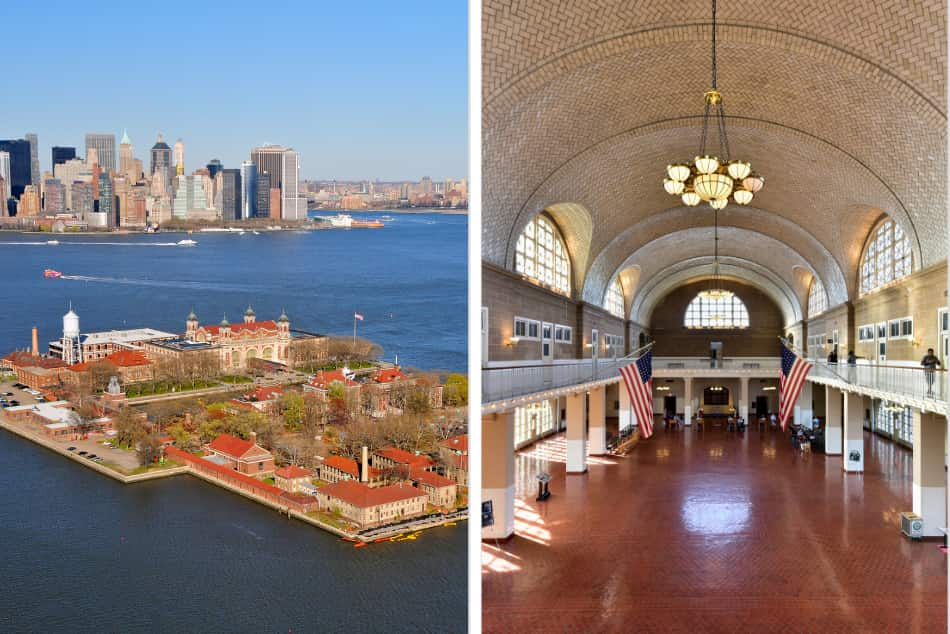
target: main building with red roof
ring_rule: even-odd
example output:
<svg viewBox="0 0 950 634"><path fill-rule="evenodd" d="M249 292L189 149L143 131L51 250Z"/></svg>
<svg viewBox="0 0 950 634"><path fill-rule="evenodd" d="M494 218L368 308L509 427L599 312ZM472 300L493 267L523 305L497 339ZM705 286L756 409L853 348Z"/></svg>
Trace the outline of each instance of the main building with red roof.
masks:
<svg viewBox="0 0 950 634"><path fill-rule="evenodd" d="M270 452L256 444L256 433L252 432L250 440L244 440L228 434L221 434L206 446L207 455L206 459L220 465L227 466L240 473L258 478L264 478L274 473L275 466L273 457Z"/></svg>
<svg viewBox="0 0 950 634"><path fill-rule="evenodd" d="M426 493L408 483L402 483L375 488L352 480L347 480L324 486L317 490L317 497L321 509L333 512L338 511L341 515L361 528L365 528L421 516L425 513L428 497Z"/></svg>

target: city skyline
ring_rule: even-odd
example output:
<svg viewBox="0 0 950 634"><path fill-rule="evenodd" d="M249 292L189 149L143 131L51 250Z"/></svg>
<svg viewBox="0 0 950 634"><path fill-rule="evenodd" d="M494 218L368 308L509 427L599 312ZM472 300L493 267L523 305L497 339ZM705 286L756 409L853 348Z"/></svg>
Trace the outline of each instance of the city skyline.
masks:
<svg viewBox="0 0 950 634"><path fill-rule="evenodd" d="M97 16L97 33L108 33L109 45L122 55L110 55L105 89L110 98L103 99L103 83L88 81L93 69L101 70L101 47L82 47L75 37L74 25L88 18L82 5L57 4L47 9L7 3L0 9L0 18L10 25L43 22L48 41L38 48L28 28L11 34L10 47L22 53L10 59L6 75L16 79L18 99L6 104L1 138L22 138L28 131L39 135L39 170L49 171L51 146L83 147L86 133L129 134L138 155L162 132L169 143L180 137L190 144L185 169L190 173L215 158L238 168L251 147L275 143L295 148L301 154L301 179L406 180L418 174L467 174L467 95L465 47L444 42L466 40L466 4L417 2L407 6L379 2L314 7L301 3L283 4L255 14L254 21L238 20L242 2L226 15L214 8L173 3L164 7L169 15L187 11L188 22L165 34L171 43L165 55L156 55L143 43L155 41L154 25L118 3L108 2ZM280 33L271 47L248 46L264 33Z"/></svg>

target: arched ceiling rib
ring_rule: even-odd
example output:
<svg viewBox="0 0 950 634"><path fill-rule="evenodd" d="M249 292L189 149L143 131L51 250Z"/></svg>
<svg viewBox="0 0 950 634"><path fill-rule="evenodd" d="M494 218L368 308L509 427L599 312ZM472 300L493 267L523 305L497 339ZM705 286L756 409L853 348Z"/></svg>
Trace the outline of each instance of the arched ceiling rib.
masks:
<svg viewBox="0 0 950 634"><path fill-rule="evenodd" d="M732 222L743 229L760 220L759 232L781 240L803 255L834 298L855 293L858 260L868 232L882 212L894 217L915 240L916 262L925 266L946 258L945 8L942 2L832 3L759 3L746 0L720 3L720 86L724 94L732 154L746 158L767 178L766 189L753 201L757 208ZM702 91L708 87L709 45L709 2L686 0L671 11L669 3L604 1L551 4L533 0L515 4L486 0L485 61L483 257L510 267L510 248L527 219L551 204L569 200L588 209L593 219L587 270L574 272L585 299L599 302L609 276L635 261L628 256L659 229L652 216L669 217L674 231L688 218L662 190L663 167L672 159L691 158L698 146ZM698 212L695 224L708 224ZM855 29L854 24L879 26Z"/></svg>
<svg viewBox="0 0 950 634"><path fill-rule="evenodd" d="M654 214L616 236L599 254L592 264L586 280L582 298L591 303L598 303L617 270L639 260L638 250L651 241L668 234L691 228L712 226L714 219L713 212L707 208L680 207ZM848 284L840 265L818 239L791 221L757 208L731 205L718 213L721 229L734 228L757 232L783 243L782 250L789 249L800 255L823 282L832 306L848 300ZM763 249L759 260L770 261L770 254ZM707 250L712 251L712 241L707 242Z"/></svg>

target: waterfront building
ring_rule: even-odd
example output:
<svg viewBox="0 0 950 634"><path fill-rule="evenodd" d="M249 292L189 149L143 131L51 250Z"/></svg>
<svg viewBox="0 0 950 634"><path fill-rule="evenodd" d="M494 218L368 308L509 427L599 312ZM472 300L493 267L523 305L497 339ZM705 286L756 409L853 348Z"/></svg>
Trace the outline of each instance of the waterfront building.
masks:
<svg viewBox="0 0 950 634"><path fill-rule="evenodd" d="M98 359L93 359L67 366L66 371L62 374L64 385L80 385L91 370L91 366L98 364L104 364L115 372L120 384L150 381L154 378L154 364L142 350L121 349Z"/></svg>
<svg viewBox="0 0 950 634"><path fill-rule="evenodd" d="M213 219L216 215L214 208L208 206L208 197L204 187L204 177L200 175L178 175L178 184L173 201L172 212L173 217L179 219L193 219L197 218L206 219Z"/></svg>
<svg viewBox="0 0 950 634"><path fill-rule="evenodd" d="M73 409L70 402L63 400L11 407L5 409L3 414L18 422L24 422L37 426L48 438L61 441L76 441L91 433L103 434L114 429L114 420L110 417L99 417L84 423Z"/></svg>
<svg viewBox="0 0 950 634"><path fill-rule="evenodd" d="M0 178L3 182L3 186L0 190L0 198L6 209L6 202L12 197L11 164L10 153L6 151L0 151Z"/></svg>
<svg viewBox="0 0 950 634"><path fill-rule="evenodd" d="M373 455L373 465L382 471L391 470L406 477L418 471L431 469L434 465L434 461L427 456L394 447L389 447L376 450Z"/></svg>
<svg viewBox="0 0 950 634"><path fill-rule="evenodd" d="M20 198L17 208L17 217L24 217L35 216L39 215L41 207L41 199L38 186L30 185L26 185Z"/></svg>
<svg viewBox="0 0 950 634"><path fill-rule="evenodd" d="M162 134L159 133L156 142L152 147L150 151L151 160L149 172L150 176L154 179L156 175L160 175L163 191L169 189L172 182L173 172L171 149L164 140Z"/></svg>
<svg viewBox="0 0 950 634"><path fill-rule="evenodd" d="M245 219L257 217L257 211L256 207L257 197L256 188L258 179L256 165L251 161L243 161L240 168L241 184L241 217Z"/></svg>
<svg viewBox="0 0 950 634"><path fill-rule="evenodd" d="M31 176L31 183L35 184L40 182L41 176L38 155L38 136L34 133L28 133L23 137L29 142L30 154Z"/></svg>
<svg viewBox="0 0 950 634"><path fill-rule="evenodd" d="M347 480L317 488L317 497L321 510L335 512L339 512L342 516L362 529L401 521L425 515L428 498L426 494L408 483L401 483L379 487L371 487L365 484L351 480Z"/></svg>
<svg viewBox="0 0 950 634"><path fill-rule="evenodd" d="M180 138L175 141L172 158L176 176L180 176L184 174L184 162L185 146L183 140Z"/></svg>
<svg viewBox="0 0 950 634"><path fill-rule="evenodd" d="M116 143L114 134L87 133L85 136L85 146L88 160L90 150L96 150L97 163L105 172L114 172L116 169Z"/></svg>
<svg viewBox="0 0 950 634"><path fill-rule="evenodd" d="M141 169L137 166L133 153L133 147L126 131L124 129L119 148L119 172L127 178L130 183L136 183L141 177Z"/></svg>
<svg viewBox="0 0 950 634"><path fill-rule="evenodd" d="M274 473L275 485L282 490L295 493L309 494L317 490L312 481L316 476L311 470L295 465L291 465L276 470Z"/></svg>
<svg viewBox="0 0 950 634"><path fill-rule="evenodd" d="M256 217L267 218L271 217L270 206L270 197L271 183L270 176L267 172L257 173L257 179L255 187L256 199L256 206L255 213Z"/></svg>
<svg viewBox="0 0 950 634"><path fill-rule="evenodd" d="M116 205L114 193L114 185L110 176L106 171L93 175L98 178L98 198L97 213L102 214L105 221L105 226L110 228L118 225L119 221L116 211Z"/></svg>
<svg viewBox="0 0 950 634"><path fill-rule="evenodd" d="M90 216L95 210L95 200L92 183L77 180L73 180L68 190L69 201L67 205L70 210L79 218L83 220L88 220Z"/></svg>
<svg viewBox="0 0 950 634"><path fill-rule="evenodd" d="M6 152L9 156L9 168L10 176L7 180L10 184L10 196L14 198L20 198L26 186L32 184L39 185L32 182L32 175L30 151L30 143L24 139L9 139L0 141L0 152Z"/></svg>
<svg viewBox="0 0 950 634"><path fill-rule="evenodd" d="M12 373L16 375L17 381L35 390L52 388L60 385L62 375L68 365L60 359L48 357L43 357L33 353L24 351L14 351L1 358L5 366L11 369Z"/></svg>
<svg viewBox="0 0 950 634"><path fill-rule="evenodd" d="M44 180L44 192L43 201L44 213L47 215L53 215L65 213L67 207L66 202L66 186L58 179L50 178Z"/></svg>
<svg viewBox="0 0 950 634"><path fill-rule="evenodd" d="M468 487L468 435L464 434L451 437L439 442L439 458L446 468L446 476L452 478L458 485Z"/></svg>
<svg viewBox="0 0 950 634"><path fill-rule="evenodd" d="M205 460L227 467L242 474L257 478L264 478L273 474L275 469L274 459L271 453L256 443L256 433L251 431L249 440L244 440L228 434L221 434L205 447L206 454Z"/></svg>
<svg viewBox="0 0 950 634"><path fill-rule="evenodd" d="M76 151L75 147L63 146L53 146L51 149L51 158L54 174L56 166L65 162L76 158Z"/></svg>
<svg viewBox="0 0 950 634"><path fill-rule="evenodd" d="M58 163L54 164L53 171L53 176L62 182L66 188L66 208L75 211L72 196L72 189L71 185L75 182L79 181L87 183L91 183L93 178L93 174L89 166L83 159L71 158Z"/></svg>
<svg viewBox="0 0 950 634"><path fill-rule="evenodd" d="M220 191L221 199L221 218L226 221L239 219L242 217L241 200L241 177L239 169L223 169L220 171L221 181Z"/></svg>
<svg viewBox="0 0 950 634"><path fill-rule="evenodd" d="M297 152L290 148L274 145L269 145L256 148L251 152L251 160L255 164L258 173L265 172L270 174L272 188L276 186L280 191L280 205L278 217L284 219L305 219L307 214L306 203L306 198L299 195L299 157ZM271 217L275 217L274 207L272 202L271 207Z"/></svg>
<svg viewBox="0 0 950 634"><path fill-rule="evenodd" d="M175 339L177 335L148 328L142 328L85 333L81 333L79 315L71 308L63 317L63 334L61 338L48 343L48 357L59 359L70 365L87 361L99 360L118 350L141 350L146 342Z"/></svg>
<svg viewBox="0 0 950 634"><path fill-rule="evenodd" d="M447 510L456 508L457 484L454 480L430 471L422 470L413 471L410 479L415 483L417 487L427 495L429 504Z"/></svg>
<svg viewBox="0 0 950 634"><path fill-rule="evenodd" d="M281 218L280 211L281 207L280 196L280 189L272 186L269 193L269 211L270 209L269 218L274 220L278 220Z"/></svg>
<svg viewBox="0 0 950 634"><path fill-rule="evenodd" d="M258 321L252 309L249 306L245 313L243 322L231 325L225 317L218 325L199 325L197 316L192 312L186 320L185 340L193 342L220 346L222 367L240 369L246 367L248 359L259 359L280 363L288 363L291 337L290 332L290 319L283 313L277 321L272 320Z"/></svg>

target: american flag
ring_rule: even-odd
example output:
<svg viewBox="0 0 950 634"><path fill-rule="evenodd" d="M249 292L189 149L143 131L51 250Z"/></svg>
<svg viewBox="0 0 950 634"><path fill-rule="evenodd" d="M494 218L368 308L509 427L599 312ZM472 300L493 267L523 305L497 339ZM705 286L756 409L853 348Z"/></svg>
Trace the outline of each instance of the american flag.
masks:
<svg viewBox="0 0 950 634"><path fill-rule="evenodd" d="M793 411L806 377L814 364L798 357L783 342L781 354L781 369L779 391L779 420L782 430L786 429L788 420L792 417Z"/></svg>
<svg viewBox="0 0 950 634"><path fill-rule="evenodd" d="M641 437L648 438L653 434L652 364L652 350L649 350L632 363L620 369L620 373L623 379L638 421Z"/></svg>
<svg viewBox="0 0 950 634"><path fill-rule="evenodd" d="M364 321L364 317L362 314L358 313L354 313L354 319L362 321L363 319Z"/></svg>

